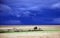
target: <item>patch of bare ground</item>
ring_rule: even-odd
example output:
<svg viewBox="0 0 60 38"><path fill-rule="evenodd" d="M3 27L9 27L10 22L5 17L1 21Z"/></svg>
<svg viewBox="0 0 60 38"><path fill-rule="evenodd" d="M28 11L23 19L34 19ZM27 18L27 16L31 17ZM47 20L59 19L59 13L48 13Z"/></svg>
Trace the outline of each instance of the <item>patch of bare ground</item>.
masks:
<svg viewBox="0 0 60 38"><path fill-rule="evenodd" d="M53 32L49 33L51 32L46 33L48 32L42 33L41 34L36 32L37 33L32 32L34 33L20 33L22 34L18 33L2 33L0 34L0 38L60 38L60 32L54 32L52 33Z"/></svg>

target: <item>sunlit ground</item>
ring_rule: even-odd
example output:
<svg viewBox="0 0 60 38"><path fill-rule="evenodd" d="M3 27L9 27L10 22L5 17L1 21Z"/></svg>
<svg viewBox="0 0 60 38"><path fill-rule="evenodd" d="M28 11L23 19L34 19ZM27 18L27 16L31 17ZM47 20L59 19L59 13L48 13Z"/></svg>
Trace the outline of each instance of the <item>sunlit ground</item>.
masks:
<svg viewBox="0 0 60 38"><path fill-rule="evenodd" d="M60 38L60 28L59 30L60 26L43 26L45 27L41 26L40 27L45 31L37 31L25 32L16 32L4 33L0 33L0 38ZM31 28L35 26L29 26ZM27 28L29 27L25 27L25 31ZM24 28L23 25L22 28ZM1 30L2 28L3 27L0 28ZM16 28L15 25L14 27ZM9 27L4 27L7 28ZM20 27L21 29L21 26ZM12 28L12 27L11 26L11 28ZM47 31L47 29L48 29L48 30ZM51 30L50 31L50 29L51 29ZM52 29L53 29L53 30L52 31Z"/></svg>
<svg viewBox="0 0 60 38"><path fill-rule="evenodd" d="M36 32L20 32L16 33L18 32L10 33L2 33L0 34L0 38L60 38L60 31L43 31L39 32L40 31Z"/></svg>

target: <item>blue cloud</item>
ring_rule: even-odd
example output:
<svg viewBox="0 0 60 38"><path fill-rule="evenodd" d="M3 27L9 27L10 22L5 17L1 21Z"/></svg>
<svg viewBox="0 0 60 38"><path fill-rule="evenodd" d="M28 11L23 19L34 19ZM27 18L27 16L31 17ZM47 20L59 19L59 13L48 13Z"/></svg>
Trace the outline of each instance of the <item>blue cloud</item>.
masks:
<svg viewBox="0 0 60 38"><path fill-rule="evenodd" d="M1 16L9 15L10 14L12 9L11 10L11 6L10 8L9 6L4 4L0 4L0 16Z"/></svg>
<svg viewBox="0 0 60 38"><path fill-rule="evenodd" d="M60 24L60 18L55 18L52 23L55 23Z"/></svg>
<svg viewBox="0 0 60 38"><path fill-rule="evenodd" d="M9 25L15 25L22 24L20 20L8 20L4 21L0 21L2 22L0 24L4 25L8 24Z"/></svg>
<svg viewBox="0 0 60 38"><path fill-rule="evenodd" d="M54 4L52 6L53 9L60 8L60 2L58 2Z"/></svg>
<svg viewBox="0 0 60 38"><path fill-rule="evenodd" d="M20 24L20 22L23 24L57 24L55 23L60 24L60 21L57 21L56 18L60 18L60 2L59 4L60 1L58 0L4 0L6 1L1 1L2 4L0 4L1 6L0 10L1 14L0 12L0 19L1 17L0 22L0 23L4 24L2 23L9 24ZM4 4L3 5L3 3L4 3ZM5 18L5 19L4 20L4 18Z"/></svg>

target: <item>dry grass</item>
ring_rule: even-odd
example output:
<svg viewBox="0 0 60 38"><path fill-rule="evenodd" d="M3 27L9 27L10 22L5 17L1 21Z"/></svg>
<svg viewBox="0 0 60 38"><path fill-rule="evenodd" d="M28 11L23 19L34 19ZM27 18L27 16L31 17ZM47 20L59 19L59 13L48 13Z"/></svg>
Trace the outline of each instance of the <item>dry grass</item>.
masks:
<svg viewBox="0 0 60 38"><path fill-rule="evenodd" d="M0 38L60 38L60 31L58 32L59 31L55 31L53 32L28 32L22 33L24 32L14 33L0 33ZM36 26L1 26L0 29L10 29L14 28L26 30L30 29L34 29L32 28ZM37 27L42 29L45 30L60 30L60 26L37 26Z"/></svg>
<svg viewBox="0 0 60 38"><path fill-rule="evenodd" d="M18 33L2 33L0 34L0 38L60 38L60 32L55 32L51 33L53 32L49 33L50 32L46 33L48 32L42 33L36 33L38 32L34 33L35 32L31 33L20 33L22 34Z"/></svg>
<svg viewBox="0 0 60 38"><path fill-rule="evenodd" d="M32 29L37 25L33 26L32 25L28 26L20 26L16 25L18 26L0 26L0 29L10 29L14 28L26 30ZM42 25L41 26L37 26L37 27L42 29L45 30L60 30L60 25L54 25L56 26L52 25L51 26L45 25L46 26Z"/></svg>

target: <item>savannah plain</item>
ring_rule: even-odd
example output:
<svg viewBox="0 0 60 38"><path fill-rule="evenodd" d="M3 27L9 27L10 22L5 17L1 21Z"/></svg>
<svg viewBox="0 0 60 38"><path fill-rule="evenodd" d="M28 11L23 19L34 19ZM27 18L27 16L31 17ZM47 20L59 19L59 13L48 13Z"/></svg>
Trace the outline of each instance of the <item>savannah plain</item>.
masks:
<svg viewBox="0 0 60 38"><path fill-rule="evenodd" d="M49 26L47 25L43 26L45 25L37 26L38 25L32 26L33 25L27 26L20 26L16 25L18 26L0 26L0 29L4 30L9 29L15 28L18 29L29 30L33 30L33 29L35 26L38 27L37 29L41 28L43 31L38 31L26 32L17 32L5 33L0 33L0 38L60 38L60 26L58 25L54 26L54 25Z"/></svg>

